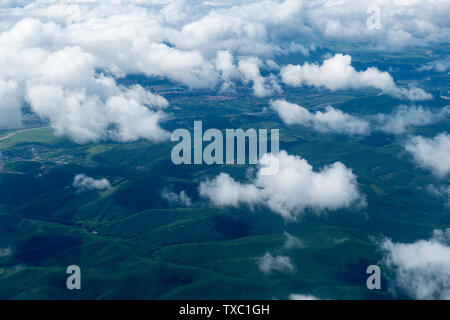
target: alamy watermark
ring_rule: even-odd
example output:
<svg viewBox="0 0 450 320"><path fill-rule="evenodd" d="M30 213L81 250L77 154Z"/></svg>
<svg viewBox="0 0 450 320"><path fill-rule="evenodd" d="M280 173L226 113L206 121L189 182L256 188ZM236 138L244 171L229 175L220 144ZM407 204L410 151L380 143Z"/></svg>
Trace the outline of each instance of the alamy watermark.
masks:
<svg viewBox="0 0 450 320"><path fill-rule="evenodd" d="M278 157L279 149L279 129L270 129L270 154L273 156L265 156L268 152L268 129L248 129L244 131L243 129L225 129L225 140L221 130L212 128L203 131L202 121L194 121L194 139L191 138L191 133L186 129L176 129L171 136L171 140L180 142L174 146L171 153L171 159L173 163L177 165L184 164L205 164L209 165L216 164L256 164L261 163L261 175L274 175L278 173L279 165ZM208 142L207 146L203 147L203 142ZM247 142L248 140L248 153L246 152Z"/></svg>
<svg viewBox="0 0 450 320"><path fill-rule="evenodd" d="M71 265L67 267L66 272L66 273L71 275L67 278L66 285L69 290L81 290L81 270L79 266L77 265Z"/></svg>
<svg viewBox="0 0 450 320"><path fill-rule="evenodd" d="M381 8L377 5L372 4L368 7L366 12L371 15L367 18L366 24L368 29L370 30L377 29L381 29Z"/></svg>
<svg viewBox="0 0 450 320"><path fill-rule="evenodd" d="M369 290L375 290L373 289L380 290L381 288L381 270L379 266L377 265L371 265L367 267L366 272L366 273L371 275L367 278L366 285Z"/></svg>

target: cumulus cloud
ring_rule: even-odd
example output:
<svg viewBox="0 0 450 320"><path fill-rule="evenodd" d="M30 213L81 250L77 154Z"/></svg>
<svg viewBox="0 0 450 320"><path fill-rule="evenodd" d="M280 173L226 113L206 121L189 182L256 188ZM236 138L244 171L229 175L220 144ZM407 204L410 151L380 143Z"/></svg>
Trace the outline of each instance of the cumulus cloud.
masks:
<svg viewBox="0 0 450 320"><path fill-rule="evenodd" d="M335 210L353 207L359 208L366 205L365 198L359 191L356 177L350 169L339 161L324 167L319 171L314 171L311 165L304 159L298 156L289 155L286 151L281 151L278 156L279 170L276 175L262 175L266 164L272 163L274 155L268 153L261 159L256 177L248 183L241 183L236 181L224 172L212 179L201 182L199 186L199 194L208 199L214 206L231 206L236 207L242 204L246 204L250 206L263 205L287 219L296 219L308 209L319 213L326 210Z"/></svg>
<svg viewBox="0 0 450 320"><path fill-rule="evenodd" d="M103 190L108 189L111 187L109 182L108 180L104 178L100 179L95 179L91 177L89 177L83 174L78 174L74 176L73 186L74 188L81 192L83 191L98 190Z"/></svg>
<svg viewBox="0 0 450 320"><path fill-rule="evenodd" d="M450 114L450 106L446 106L438 111L434 111L428 108L421 106L406 106L402 105L395 108L393 112L389 114L377 114L375 117L379 130L389 133L397 134L401 134L411 129L411 127L427 125L447 118Z"/></svg>
<svg viewBox="0 0 450 320"><path fill-rule="evenodd" d="M197 6L197 11L203 16L183 26L180 34L174 35L173 40L177 45L186 49L201 49L205 55L218 49L227 49L242 55L267 55L280 50L280 45L269 39L298 35L300 30L304 28L299 21L301 17L302 1L288 0L286 1L252 1L237 4L233 1L226 1L218 3L214 6Z"/></svg>
<svg viewBox="0 0 450 320"><path fill-rule="evenodd" d="M292 273L296 269L291 260L288 256L278 255L274 256L267 251L264 256L258 259L258 265L260 270L264 273L269 273L273 271L277 271L281 273Z"/></svg>
<svg viewBox="0 0 450 320"><path fill-rule="evenodd" d="M299 4L294 1L279 3L271 0L263 4L256 3L219 9L215 7L195 2L174 1L164 6L158 3L144 2L117 2L113 4L103 1L72 4L54 1L44 4L36 2L24 9L14 8L14 14L18 22L0 36L0 42L9 43L13 41L27 47L38 47L52 50L69 46L78 46L98 59L98 63L118 75L137 73L167 78L174 81L181 82L191 88L212 88L217 84L220 70L216 69L212 58L220 51L227 51L242 55L260 54L264 56L279 50L277 45L269 43L267 27L274 25L282 25L299 10ZM75 25L68 24L68 20L72 20L75 11L80 13ZM265 11L269 8L273 8L271 14ZM248 19L250 14L255 20Z"/></svg>
<svg viewBox="0 0 450 320"><path fill-rule="evenodd" d="M237 207L241 204L248 204L252 205L257 203L262 200L260 191L254 184L242 184L236 181L226 173L220 173L217 177L212 180L207 180L201 183L199 187L199 191L200 195L207 198L216 206L222 207L227 206Z"/></svg>
<svg viewBox="0 0 450 320"><path fill-rule="evenodd" d="M231 91L234 89L232 80L238 76L238 71L235 66L233 60L233 56L229 51L225 50L217 51L217 55L215 63L218 71L223 82L221 89L223 91Z"/></svg>
<svg viewBox="0 0 450 320"><path fill-rule="evenodd" d="M324 87L333 91L337 90L348 89L374 88L398 98L412 100L427 100L433 97L421 89L416 87L406 88L397 87L391 75L387 72L383 72L373 67L371 67L363 71L357 71L351 64L351 56L347 55L337 54L334 57L324 60L321 65L306 62L304 65L288 65L283 67L280 74L283 82L288 85L297 87L304 86Z"/></svg>
<svg viewBox="0 0 450 320"><path fill-rule="evenodd" d="M352 135L355 134L360 134L364 135L370 133L369 123L365 120L352 116L330 106L326 107L324 111L316 111L314 114L305 108L293 103L290 103L284 100L276 100L270 102L271 108L275 110L283 121L285 123L289 125L298 124L309 127L321 132L333 132Z"/></svg>
<svg viewBox="0 0 450 320"><path fill-rule="evenodd" d="M0 113L9 115L2 118L0 125L7 123L20 123L20 108L25 100L37 115L49 120L57 134L66 135L76 142L81 143L110 139L118 141L131 141L143 138L159 141L165 139L169 136L159 125L164 116L162 109L168 106L168 102L163 97L150 93L140 86L124 87L117 85L115 79L98 72L97 68L102 68L107 65L99 58L77 46L66 47L59 49L52 46L46 38L47 29L58 34L59 27L51 23L44 24L34 19L24 19L15 25L11 30L0 35L0 44L4 50L0 51L0 94L3 98L0 107ZM11 46L8 42L11 37L17 45ZM2 78L12 79L6 82Z"/></svg>
<svg viewBox="0 0 450 320"><path fill-rule="evenodd" d="M221 80L221 91L234 91L234 80L240 79L244 84L251 85L254 95L260 97L269 96L282 91L275 76L272 74L265 78L262 76L260 71L261 67L272 70L278 70L279 68L277 64L272 60L267 60L264 62L258 58L252 57L240 58L237 65L234 64L234 59L231 53L226 50L217 51L217 55L215 61L215 66Z"/></svg>
<svg viewBox="0 0 450 320"><path fill-rule="evenodd" d="M427 138L420 136L416 136L409 139L404 146L405 150L411 154L415 163L421 167L432 171L438 178L443 178L450 173L450 135L445 132L438 135L432 138Z"/></svg>
<svg viewBox="0 0 450 320"><path fill-rule="evenodd" d="M396 278L395 279L397 286L401 288L412 297L418 299L450 299L450 229L444 230L435 230L431 239L427 240L421 240L411 243L396 243L389 239L383 240L380 246L384 253L384 262L389 266L395 269Z"/></svg>
<svg viewBox="0 0 450 320"><path fill-rule="evenodd" d="M161 111L149 109L149 105L160 104L166 104L164 100L147 92L140 86L129 88L119 88L114 85L110 86L111 94L105 100L97 95L89 95L83 90L69 90L57 85L37 84L29 87L26 98L36 113L42 117L49 119L57 134L70 136L75 142L80 143L110 139L123 142L132 141L143 138L160 141L165 139L170 135L158 125L164 115Z"/></svg>
<svg viewBox="0 0 450 320"><path fill-rule="evenodd" d="M264 79L261 75L259 67L262 63L259 59L253 57L240 60L238 66L239 70L243 76L244 83L252 82L252 88L256 96L261 97L272 95L272 94L281 92L281 89L277 82L276 78L272 75Z"/></svg>
<svg viewBox="0 0 450 320"><path fill-rule="evenodd" d="M171 203L181 204L182 205L188 207L192 205L192 201L190 197L188 196L184 190L179 192L178 194L173 192L171 192L165 189L161 194L162 198Z"/></svg>

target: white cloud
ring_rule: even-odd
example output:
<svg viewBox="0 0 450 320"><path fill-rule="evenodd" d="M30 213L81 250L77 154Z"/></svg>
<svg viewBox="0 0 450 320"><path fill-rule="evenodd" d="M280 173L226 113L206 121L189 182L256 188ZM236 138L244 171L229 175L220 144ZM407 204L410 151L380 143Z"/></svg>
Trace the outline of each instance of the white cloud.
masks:
<svg viewBox="0 0 450 320"><path fill-rule="evenodd" d="M305 245L301 240L289 233L285 231L284 234L286 238L285 242L283 246L284 248L290 250L288 249L304 248L305 246Z"/></svg>
<svg viewBox="0 0 450 320"><path fill-rule="evenodd" d="M269 40L278 39L296 40L300 38L304 40L319 38L356 43L362 43L370 47L376 47L382 49L398 49L404 46L413 45L429 45L448 41L449 37L448 13L449 9L445 0L400 1L378 0L328 0L308 1L293 0L284 2L270 1L247 1L243 4L232 1L223 1L207 10L205 15L200 19L187 25L183 30L189 40L187 46L191 48L202 45L211 50L219 46L228 45L230 49L242 51L241 55L250 52L264 53L270 50L280 50L276 42ZM369 29L366 24L370 14L366 12L370 5L379 6L381 15L381 29Z"/></svg>
<svg viewBox="0 0 450 320"><path fill-rule="evenodd" d="M305 108L293 103L290 103L284 100L276 100L270 102L271 108L275 110L283 121L285 123L289 125L295 124L299 124L304 126L311 127L315 130L322 132L333 132L347 134L360 134L364 135L370 133L369 123L366 121L342 112L342 111L329 106L325 108L325 111L316 111L314 114Z"/></svg>
<svg viewBox="0 0 450 320"><path fill-rule="evenodd" d="M170 135L159 127L160 121L165 117L161 109L169 105L163 97L150 93L138 85L127 88L118 86L113 78L97 73L97 68L103 68L108 65L99 58L77 46L67 47L53 50L53 45L43 45L43 48L27 48L26 46L47 44L45 32L47 25L36 20L26 19L17 24L10 33L3 33L0 37L0 45L9 38L18 38L37 37L42 40L36 43L18 39L19 45L15 47L5 44L0 52L0 93L9 108L0 106L4 115L8 111L9 118L3 116L4 122L15 120L15 123L20 122L20 107L25 99L34 112L43 118L49 119L57 134L66 135L78 143L110 139L118 141L131 141L143 138L159 141L165 139ZM2 78L15 79L8 81L6 87ZM51 24L51 30L60 28ZM34 34L36 28L42 33Z"/></svg>
<svg viewBox="0 0 450 320"><path fill-rule="evenodd" d="M158 109L168 104L164 99L145 91L142 87L136 86L129 88L117 87L111 79L100 78L95 80L97 86L109 92L106 100L95 94L89 96L85 90L70 90L57 85L39 84L30 85L27 89L27 100L37 114L50 120L52 126L58 135L67 135L77 143L82 143L110 139L123 142L132 141L143 138L159 141L166 139L170 134L159 127L159 122L165 117L161 111L149 109L151 107Z"/></svg>
<svg viewBox="0 0 450 320"><path fill-rule="evenodd" d="M380 245L385 254L384 260L387 265L395 269L396 277L396 284L414 298L419 299L450 299L450 229L443 230L435 230L432 238L428 240L419 240L413 243L397 243L393 242L389 239L385 239Z"/></svg>
<svg viewBox="0 0 450 320"><path fill-rule="evenodd" d="M170 203L177 203L182 205L188 207L192 205L192 201L190 197L188 196L184 190L179 192L178 194L173 192L171 192L165 189L162 193L161 195L163 199L164 199Z"/></svg>
<svg viewBox="0 0 450 320"><path fill-rule="evenodd" d="M407 131L412 127L417 126L424 126L444 119L450 115L450 106L447 106L438 111L433 111L427 108L420 106L406 106L402 105L395 108L395 110L390 114L377 114L375 117L379 130L390 133L397 134L401 134Z"/></svg>
<svg viewBox="0 0 450 320"><path fill-rule="evenodd" d="M450 56L447 56L447 57L441 60L437 60L430 62L419 68L419 71L427 71L434 70L438 72L445 72L449 70L450 70Z"/></svg>
<svg viewBox="0 0 450 320"><path fill-rule="evenodd" d="M260 174L265 167L264 163L270 164L274 155L266 154L261 160L256 177L246 184L236 181L227 174L223 173L211 180L207 180L200 183L199 190L200 195L210 200L214 206L232 206L236 207L241 204L266 206L286 219L297 219L307 208L318 213L327 210L335 210L353 207L359 208L366 205L365 198L359 191L355 175L344 164L337 162L326 166L316 172L308 162L300 157L290 155L285 151L280 151L279 156L279 172L275 175L266 175Z"/></svg>
<svg viewBox="0 0 450 320"><path fill-rule="evenodd" d="M248 204L252 205L258 203L261 199L260 190L255 185L249 184L247 185L237 182L226 173L222 173L212 180L207 180L201 183L199 187L199 192L201 196L206 197L216 206L222 207L227 206L237 207L241 204Z"/></svg>
<svg viewBox="0 0 450 320"><path fill-rule="evenodd" d="M274 38L286 36L288 31L297 35L300 33L296 30L304 28L298 23L296 29L292 28L299 20L301 16L299 15L302 5L302 1L289 0L284 2L274 1L250 1L244 4L231 1L223 4L222 8L212 7L197 7L197 11L202 17L183 26L180 33L175 35L172 40L180 47L187 49L201 48L205 55L220 49L227 49L242 55L265 55L270 54L280 49L278 45L269 40L270 35Z"/></svg>
<svg viewBox="0 0 450 320"><path fill-rule="evenodd" d="M239 70L242 74L244 83L252 82L252 88L255 95L259 97L263 97L271 95L275 93L280 93L281 89L277 82L276 78L274 76L270 76L266 78L262 77L260 71L259 66L263 64L259 59L252 57L239 60L238 66Z"/></svg>
<svg viewBox="0 0 450 320"><path fill-rule="evenodd" d="M321 300L315 296L308 294L290 294L289 297L290 300Z"/></svg>
<svg viewBox="0 0 450 320"><path fill-rule="evenodd" d="M233 56L228 50L217 51L216 64L216 68L220 75L222 79L223 83L221 89L224 91L228 91L233 90L233 84L232 79L238 77L238 71L233 63Z"/></svg>
<svg viewBox="0 0 450 320"><path fill-rule="evenodd" d="M391 75L387 72L383 72L373 67L367 69L363 71L357 71L351 64L351 56L347 55L337 54L334 57L324 60L321 66L315 63L311 64L307 62L303 65L288 65L282 68L281 73L282 81L286 84L292 86L299 87L304 85L318 87L324 87L333 91L337 90L348 89L374 88L386 93L402 99L417 100L427 100L433 97L421 89L414 87L406 89L397 87Z"/></svg>
<svg viewBox="0 0 450 320"><path fill-rule="evenodd" d="M295 267L289 257L280 255L274 256L267 251L264 256L258 259L258 265L260 270L264 273L269 273L273 271L277 271L281 273L290 273L295 271Z"/></svg>
<svg viewBox="0 0 450 320"><path fill-rule="evenodd" d="M411 137L404 146L405 150L411 154L415 163L421 167L432 171L437 177L443 178L450 173L450 135L446 132L438 135L433 138L427 138L420 136Z"/></svg>
<svg viewBox="0 0 450 320"><path fill-rule="evenodd" d="M284 100L275 100L270 103L272 109L276 111L285 124L289 125L298 124L312 128L317 131L324 132L333 132L353 135L357 134L362 135L370 134L371 130L369 120L373 120L375 129L389 133L398 134L402 134L416 126L423 126L440 121L447 118L450 114L450 105L438 110L434 110L421 106L408 106L402 105L398 106L389 114L377 114L366 119L352 116L332 107L326 107L324 111L311 112L307 109L296 104L287 102Z"/></svg>
<svg viewBox="0 0 450 320"><path fill-rule="evenodd" d="M187 18L187 14L185 11L186 4L186 0L174 0L169 2L166 6L165 5L161 11L161 12L164 16L165 20L167 23L176 24L183 20Z"/></svg>
<svg viewBox="0 0 450 320"><path fill-rule="evenodd" d="M89 177L83 174L78 174L74 176L73 187L79 191L99 190L103 190L108 189L111 187L109 182L108 180L104 178L100 179L95 179L91 177Z"/></svg>

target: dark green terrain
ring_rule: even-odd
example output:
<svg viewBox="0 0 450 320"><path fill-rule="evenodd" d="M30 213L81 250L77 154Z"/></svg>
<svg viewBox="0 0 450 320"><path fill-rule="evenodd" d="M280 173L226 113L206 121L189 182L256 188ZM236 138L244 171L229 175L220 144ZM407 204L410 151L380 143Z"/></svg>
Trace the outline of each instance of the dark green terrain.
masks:
<svg viewBox="0 0 450 320"><path fill-rule="evenodd" d="M280 128L280 148L304 158L317 170L335 161L341 161L356 174L361 192L367 196L368 207L361 210L342 210L317 215L309 211L297 222L286 222L278 215L263 207L215 208L197 194L199 182L227 171L235 180L245 181L248 165L172 165L170 155L174 142L155 143L144 140L125 144L106 142L80 145L56 136L47 122L28 123L31 130L20 132L0 141L0 248L11 248L11 254L0 257L0 299L230 299L286 299L292 293L307 293L326 299L395 299L389 290L391 270L384 268L381 291L368 291L365 285L367 265L382 264L377 242L384 235L402 243L428 237L432 230L450 227L450 216L441 199L429 195L423 187L440 183L431 173L416 167L401 146L407 135L395 136L376 131L364 137L320 133L301 126L286 126L269 108L269 99L254 98L245 86L238 87L235 94L223 96L215 91L191 91L177 84L136 75L121 80L123 84L137 83L164 96L170 103L169 111L173 117L161 125L169 131L179 128L192 129L194 120L202 120L204 128ZM403 54L377 54L335 46L332 51L352 54L356 69L374 66L384 71L390 66L393 77L400 83L413 81L436 98L421 104L438 110L449 102L440 98L437 87L448 86L448 75L430 72L417 73L416 68L431 60L422 49L413 49ZM330 104L350 114L366 117L378 113L389 113L395 106L407 103L372 90L330 92L325 89L283 87L283 99L314 110ZM285 230L298 238L306 245L288 252L298 272L287 274L275 272L264 274L258 268L257 259L267 253L284 254ZM80 173L96 178L107 178L113 187L105 191L77 192L72 186L74 176ZM178 192L184 189L193 202L192 207L170 204L160 196L163 189ZM66 266L79 265L82 271L82 290L66 290ZM410 134L432 136L450 129L450 118L437 123L413 129ZM280 57L280 64L303 63L302 57Z"/></svg>

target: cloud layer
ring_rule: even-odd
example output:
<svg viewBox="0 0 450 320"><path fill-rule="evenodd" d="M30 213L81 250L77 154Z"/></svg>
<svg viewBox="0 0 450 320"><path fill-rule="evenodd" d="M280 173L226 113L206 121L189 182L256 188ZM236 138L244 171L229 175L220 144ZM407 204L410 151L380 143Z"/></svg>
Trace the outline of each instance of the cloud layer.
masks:
<svg viewBox="0 0 450 320"><path fill-rule="evenodd" d="M303 86L324 87L333 91L337 90L350 89L373 88L378 89L385 93L401 99L416 100L428 100L433 97L421 89L416 87L408 88L403 88L397 87L392 77L389 73L380 71L376 68L372 67L362 71L357 71L351 64L351 56L347 55L337 54L334 57L324 60L322 65L306 63L303 65L286 65L280 72L283 83L292 86L298 87Z"/></svg>
<svg viewBox="0 0 450 320"><path fill-rule="evenodd" d="M299 51L306 56L314 49L316 39L339 40L382 48L399 48L403 46L432 45L448 42L450 36L448 15L450 10L444 1L346 1L320 0L315 2L295 0L278 1L274 0L237 2L228 0L216 2L174 0L169 2L128 0L71 2L61 0L25 1L2 1L0 15L0 126L7 128L21 125L20 108L26 103L40 116L49 120L58 133L66 135L80 143L105 139L128 141L144 138L159 140L168 137L159 126L165 114L159 109L167 104L161 97L153 95L152 99L130 98L129 92L137 89L119 87L114 80L132 74L141 74L151 77L159 77L181 83L191 88L233 88L233 81L240 81L252 87L254 94L261 97L279 93L281 89L277 82L277 67L270 58ZM397 97L413 100L429 99L430 95L418 88L398 88L388 73L372 68L357 72L351 65L349 56L337 55L320 65L287 66L281 73L286 84L322 86L332 89L373 87ZM380 6L382 28L373 30L366 26L369 5ZM55 91L50 97L39 93Z"/></svg>

